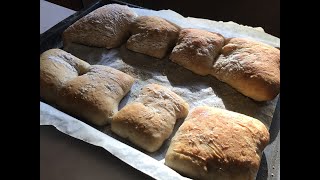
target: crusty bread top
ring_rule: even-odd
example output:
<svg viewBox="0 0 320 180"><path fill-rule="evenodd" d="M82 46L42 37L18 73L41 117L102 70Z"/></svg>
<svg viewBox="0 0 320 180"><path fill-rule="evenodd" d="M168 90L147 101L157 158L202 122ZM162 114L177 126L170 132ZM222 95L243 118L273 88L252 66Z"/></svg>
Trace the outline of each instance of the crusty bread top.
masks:
<svg viewBox="0 0 320 180"><path fill-rule="evenodd" d="M114 114L118 111L118 107L119 103L124 96L130 91L131 87L134 82L134 78L120 71L113 68L101 65L92 65L88 70L88 72L82 75L72 79L66 83L59 93L59 105L63 107L66 111L76 115L80 116L93 123L97 125L104 125L110 122Z"/></svg>
<svg viewBox="0 0 320 180"><path fill-rule="evenodd" d="M177 45L174 50L174 51L178 51L183 49L186 48L191 50L190 55L206 56L213 59L217 56L221 49L221 48L224 44L224 38L222 35L204 30L199 29L195 29L189 28L191 29L182 29L180 32L178 40ZM213 47L216 46L218 47ZM187 53L189 52L184 52Z"/></svg>
<svg viewBox="0 0 320 180"><path fill-rule="evenodd" d="M169 149L175 152L192 158L197 165L206 171L211 168L211 165L220 167L223 171L227 171L231 172L252 169L258 170L260 163L260 157L263 150L269 142L269 132L263 123L258 120L248 116L227 110L204 106L193 108L173 138Z"/></svg>
<svg viewBox="0 0 320 180"><path fill-rule="evenodd" d="M44 52L40 55L40 61L41 65L40 66L44 69L52 68L52 66L57 67L57 70L62 68L58 68L58 67L62 66L69 69L65 71L70 70L77 73L78 75L82 74L86 72L90 66L88 63L80 59L65 51L64 51L60 49L54 48L48 50Z"/></svg>
<svg viewBox="0 0 320 180"><path fill-rule="evenodd" d="M150 31L157 32L160 34L162 32L179 32L179 30L180 28L176 25L162 18L155 16L138 16L132 24L130 31L133 34Z"/></svg>
<svg viewBox="0 0 320 180"><path fill-rule="evenodd" d="M135 19L131 26L130 33L131 31L131 36L128 40L126 46L130 50L144 54L161 59L161 58L165 57L168 53L173 47L178 37L179 32L180 28L166 20L159 17L153 16L140 16Z"/></svg>
<svg viewBox="0 0 320 180"><path fill-rule="evenodd" d="M111 125L111 130L118 135L124 138L128 138L132 142L142 148L150 152L153 152L159 149L163 143L171 134L177 119L186 117L189 110L189 106L187 102L166 87L156 84L148 84L142 88L142 90L137 99L133 102L127 105L114 115Z"/></svg>
<svg viewBox="0 0 320 180"><path fill-rule="evenodd" d="M222 81L226 82L245 95L259 101L272 100L279 93L280 87L280 50L266 44L242 38L234 38L227 40L226 45L222 49L221 54L214 64L211 74Z"/></svg>
<svg viewBox="0 0 320 180"><path fill-rule="evenodd" d="M116 4L108 4L97 9L88 14L77 21L66 29L63 34L63 40L65 47L69 42L77 43L89 46L100 47L109 48L107 49L118 47L126 41L129 36L129 29L130 25L134 19L138 15L127 6Z"/></svg>
<svg viewBox="0 0 320 180"><path fill-rule="evenodd" d="M136 98L136 102L140 102L149 107L151 106L155 108L162 109L166 109L171 115L177 119L186 117L188 113L189 109L189 106L187 102L175 93L171 91L165 87L157 84L148 84L142 89L141 93L137 99Z"/></svg>
<svg viewBox="0 0 320 180"><path fill-rule="evenodd" d="M151 145L156 144L150 141L158 141L162 138L167 138L167 136L171 134L176 119L167 110L163 109L159 109L147 106L140 102L133 102L123 107L120 111L116 113L112 120L112 130L117 130L115 131L118 135L125 134L137 134L144 138L128 137L124 138L136 138L135 141L141 141L145 139L149 142L141 145L143 148L149 151L155 151L154 147L147 147ZM121 125L121 128L114 128ZM162 136L165 135L165 137Z"/></svg>
<svg viewBox="0 0 320 180"><path fill-rule="evenodd" d="M222 48L221 55L229 60L216 62L214 65L215 69L214 73L218 74L219 73L224 74L237 73L240 69L244 69L240 72L243 72L264 78L264 80L269 81L280 81L280 50L266 44L251 40L242 38L233 38L226 41L226 45ZM226 71L220 71L235 64L236 65Z"/></svg>
<svg viewBox="0 0 320 180"><path fill-rule="evenodd" d="M147 106L140 102L134 102L129 104L124 107L117 113L114 116L111 123L111 130L118 135L122 137L127 139L145 150L149 152L154 152L158 150L162 145L165 140L171 135L173 129L176 122L176 118L172 112L164 108L159 108L151 106ZM170 106L170 104L167 105Z"/></svg>
<svg viewBox="0 0 320 180"><path fill-rule="evenodd" d="M40 54L40 95L45 101L56 105L66 112L85 119L97 125L103 125L109 123L114 113L118 111L118 105L121 99L129 92L131 87L134 82L134 78L120 71L110 67L99 65L92 65L60 49L51 49Z"/></svg>
<svg viewBox="0 0 320 180"><path fill-rule="evenodd" d="M174 48L171 53L170 58L172 61L192 71L197 74L203 75L207 75L210 73L213 63L214 58L218 55L221 49L224 44L224 37L219 34L210 32L204 30L196 29L182 29L179 34L179 37L175 47Z"/></svg>
<svg viewBox="0 0 320 180"><path fill-rule="evenodd" d="M60 49L51 49L46 51L40 55L40 95L46 96L48 99L48 101L55 99L58 93L62 86L68 81L87 71L90 66L91 65L70 54ZM52 93L48 93L49 90Z"/></svg>

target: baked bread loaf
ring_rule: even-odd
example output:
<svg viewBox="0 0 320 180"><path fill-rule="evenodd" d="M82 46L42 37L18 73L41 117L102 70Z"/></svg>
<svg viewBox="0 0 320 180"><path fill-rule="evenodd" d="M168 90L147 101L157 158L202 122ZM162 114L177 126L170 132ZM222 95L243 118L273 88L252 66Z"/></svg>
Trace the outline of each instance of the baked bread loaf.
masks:
<svg viewBox="0 0 320 180"><path fill-rule="evenodd" d="M128 7L123 5L114 4L110 4L99 8L93 11L80 19L66 29L63 34L63 42L65 47L71 42L89 46L100 47L107 48L108 49L117 47L126 42L129 37L129 27L132 22L137 15L137 14Z"/></svg>
<svg viewBox="0 0 320 180"><path fill-rule="evenodd" d="M73 79L86 72L90 66L87 62L83 61L76 57L62 50L58 49L51 49L44 52L40 55L40 96L49 102L54 102L59 96L59 92L65 83Z"/></svg>
<svg viewBox="0 0 320 180"><path fill-rule="evenodd" d="M150 84L145 86L137 99L133 102L127 105L114 115L111 125L111 130L116 134L127 139L136 145L150 152L153 152L159 149L163 143L171 134L177 119L186 117L188 113L189 105L179 96L165 87L155 84Z"/></svg>
<svg viewBox="0 0 320 180"><path fill-rule="evenodd" d="M165 157L165 164L175 170L183 174L192 178L204 180L223 180L227 179L238 180L253 180L255 177L259 168L262 153L269 141L269 133L265 125L258 120L248 116L227 110L204 106L193 108L172 139L171 143Z"/></svg>
<svg viewBox="0 0 320 180"><path fill-rule="evenodd" d="M54 104L67 113L84 119L96 125L104 125L110 122L111 118L118 110L118 105L121 100L130 90L134 82L134 78L122 72L107 66L97 65L90 66L89 64L70 54L60 49L51 49L40 55L40 95L46 102Z"/></svg>
<svg viewBox="0 0 320 180"><path fill-rule="evenodd" d="M167 53L171 51L178 37L179 31L179 27L162 18L154 16L141 16L136 18L131 27L130 31L132 35L128 40L126 46L129 50L148 55L160 59L164 57Z"/></svg>
<svg viewBox="0 0 320 180"><path fill-rule="evenodd" d="M228 84L243 94L257 101L265 101L274 99L278 94L280 90L280 50L266 44L242 38L233 38L228 40L226 44L222 49L221 54L214 64L211 74L220 80Z"/></svg>
<svg viewBox="0 0 320 180"><path fill-rule="evenodd" d="M170 60L188 69L197 74L204 76L210 74L214 59L218 56L221 49L224 44L224 37L219 34L214 33L203 30L197 29L184 29L180 31L178 41L172 51L170 55Z"/></svg>

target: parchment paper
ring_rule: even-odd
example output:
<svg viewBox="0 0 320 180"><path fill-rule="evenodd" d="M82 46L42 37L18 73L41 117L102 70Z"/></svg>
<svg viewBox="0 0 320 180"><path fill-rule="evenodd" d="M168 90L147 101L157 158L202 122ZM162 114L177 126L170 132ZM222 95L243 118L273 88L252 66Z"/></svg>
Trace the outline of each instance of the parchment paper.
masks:
<svg viewBox="0 0 320 180"><path fill-rule="evenodd" d="M241 94L226 84L221 82L212 76L204 76L197 75L186 69L178 65L171 62L167 57L161 60L130 51L123 46L114 49L108 50L104 48L96 48L75 44L69 46L64 48L64 50L86 61L91 64L97 64L109 66L124 72L134 77L136 80L128 95L120 102L119 109L136 98L143 86L150 83L156 83L168 87L173 91L185 99L189 104L191 109L200 105L207 105L230 110L248 115L261 120L269 129L278 97L271 101L265 102L257 102ZM165 154L171 139L177 129L183 122L183 120L179 120L172 135L156 153L148 153L136 146L112 133L109 126L102 128L86 124L61 112L46 104L40 103L41 114L40 115L40 125L54 125L58 130L71 136L104 148L114 155L135 168L157 179L183 179L183 177L163 165ZM263 32L262 28L255 28L244 26L231 22L226 23L194 18L186 18L170 10L153 11L133 8L139 15L153 15L162 17L184 28L198 28L220 33L226 37L242 37L251 38L280 48L280 39L272 36Z"/></svg>

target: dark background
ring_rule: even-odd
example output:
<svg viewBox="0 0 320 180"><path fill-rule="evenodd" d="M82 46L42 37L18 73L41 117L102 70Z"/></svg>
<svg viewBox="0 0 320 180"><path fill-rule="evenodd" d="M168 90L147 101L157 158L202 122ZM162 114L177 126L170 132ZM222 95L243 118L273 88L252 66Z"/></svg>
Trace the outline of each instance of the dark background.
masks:
<svg viewBox="0 0 320 180"><path fill-rule="evenodd" d="M217 21L233 21L240 24L256 27L261 27L268 33L272 35L280 38L280 0L224 0L222 1L208 0L142 0L122 0L122 2L126 2L150 9L157 10L166 9L170 9L186 17L188 16L209 19ZM48 0L48 1L74 10L78 11L96 1L97 0Z"/></svg>

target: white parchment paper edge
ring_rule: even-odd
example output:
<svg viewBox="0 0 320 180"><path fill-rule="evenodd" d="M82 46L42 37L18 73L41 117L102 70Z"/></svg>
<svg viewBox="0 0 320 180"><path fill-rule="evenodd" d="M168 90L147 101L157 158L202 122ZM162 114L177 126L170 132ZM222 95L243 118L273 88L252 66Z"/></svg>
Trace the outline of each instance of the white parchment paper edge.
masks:
<svg viewBox="0 0 320 180"><path fill-rule="evenodd" d="M111 137L80 121L62 112L47 104L40 101L40 125L51 125L61 132L70 136L84 141L90 144L101 147L108 151L115 156L126 163L140 171L156 179L161 180L168 180L172 179L183 180L191 180L182 176L159 161Z"/></svg>

